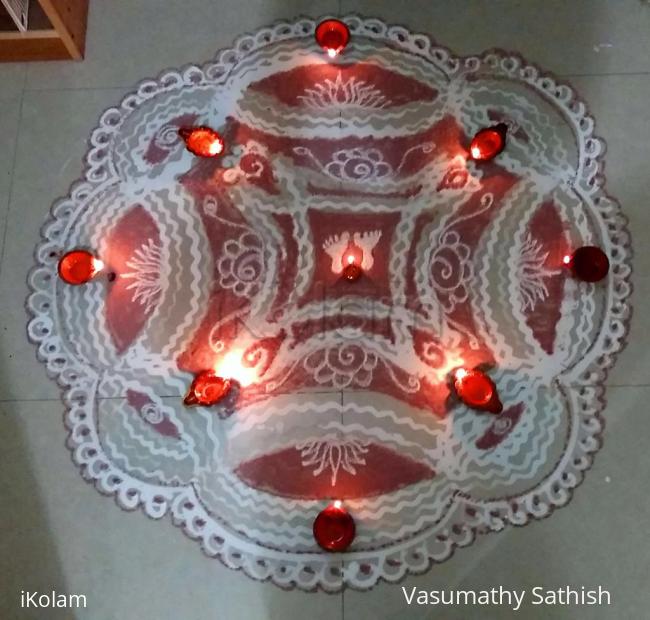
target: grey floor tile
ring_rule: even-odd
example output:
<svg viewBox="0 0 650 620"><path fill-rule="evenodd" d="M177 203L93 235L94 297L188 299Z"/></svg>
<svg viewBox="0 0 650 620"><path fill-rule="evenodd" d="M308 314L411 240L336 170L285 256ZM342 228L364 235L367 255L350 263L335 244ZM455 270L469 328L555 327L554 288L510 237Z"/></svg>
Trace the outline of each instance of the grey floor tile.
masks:
<svg viewBox="0 0 650 620"><path fill-rule="evenodd" d="M650 25L650 6L638 0L576 0L569 2L562 0L500 0L496 2L489 0L406 0L399 2L388 0L342 0L342 13L353 12L406 26L416 31L428 33L440 44L459 54L474 54L496 47L519 52L529 61L539 63L542 68L561 74L581 74L650 71L650 39L647 35Z"/></svg>
<svg viewBox="0 0 650 620"><path fill-rule="evenodd" d="M470 548L457 550L451 558L442 564L434 565L427 573L417 576L410 575L398 583L380 583L370 590L361 592L347 589L344 594L344 618L356 620L423 620L431 618L447 618L448 608L442 614L440 608L407 603L407 596L411 595L413 589L430 591L453 589L494 546L499 544L500 534L478 538Z"/></svg>
<svg viewBox="0 0 650 620"><path fill-rule="evenodd" d="M629 332L626 338L627 344L616 364L609 374L607 381L609 385L632 386L646 385L650 384L650 353L648 349L647 331L647 318L650 312L650 278L646 275L636 275L633 279L634 288L631 300L633 308L633 314Z"/></svg>
<svg viewBox="0 0 650 620"><path fill-rule="evenodd" d="M36 403L23 402L0 405L1 468L0 481L4 507L0 514L0 528L5 534L0 539L0 574L3 584L0 599L0 617L20 620L27 618L54 620L75 618L79 620L173 620L202 618L218 620L279 620L283 618L306 618L335 620L341 618L341 596L318 593L286 592L268 583L261 584L204 556L196 543L188 539L165 518L154 522L140 513L126 513L84 481L76 469L64 444L66 433L61 418L62 403L52 401ZM86 594L88 606L83 610L49 610L46 617L42 611L20 609L20 590L40 590L49 593L52 589L67 593Z"/></svg>
<svg viewBox="0 0 650 620"><path fill-rule="evenodd" d="M646 103L650 95L650 76L622 76L575 77L568 80L579 95L587 104L596 121L596 134L604 139L607 145L605 174L609 193L619 200L625 213L629 219L629 227L634 237L650 227L650 212L647 207L649 187L646 162L650 151L650 108ZM645 252L640 251L635 254L634 265L637 274L646 275L650 272L650 256Z"/></svg>
<svg viewBox="0 0 650 620"><path fill-rule="evenodd" d="M18 126L21 102L20 95L10 99L0 99L0 258L2 254L4 242L6 218L10 195L16 143L18 134Z"/></svg>
<svg viewBox="0 0 650 620"><path fill-rule="evenodd" d="M72 181L81 176L83 156L86 150L86 140L104 108L119 101L123 91L59 91L48 93L46 97L41 93L26 93L24 98L20 134L18 140L11 201L7 222L6 240L0 274L0 294L3 310L0 316L0 399L58 398L58 389L53 382L46 380L44 368L37 362L34 347L27 342L26 331L27 316L24 307L27 291L26 276L34 261L33 252L39 238L39 231L46 219L49 208L55 199L66 194Z"/></svg>
<svg viewBox="0 0 650 620"><path fill-rule="evenodd" d="M650 601L645 582L648 560L641 525L650 513L650 500L644 490L650 471L650 458L644 444L650 430L650 422L645 404L650 396L650 388L610 388L604 444L584 482L576 491L568 507L558 510L549 518L484 538L474 546L458 551L452 559L420 577L413 577L398 585L380 585L368 593L345 592L345 618L383 620L438 618L491 618L544 618L581 620L643 617ZM401 586L426 590L443 589L477 590L493 588L528 589L529 594L518 614L504 607L443 607L407 605ZM531 588L537 586L550 589L567 585L576 588L601 586L610 591L612 606L570 607L533 606Z"/></svg>
<svg viewBox="0 0 650 620"><path fill-rule="evenodd" d="M460 585L464 588L505 585L557 588L565 585L595 587L599 585L610 591L612 605L576 608L527 605L517 617L586 619L643 618L650 602L644 575L648 568L647 547L640 536L639 524L645 522L650 511L650 500L642 490L650 473L650 458L643 444L650 430L650 422L645 404L650 394L650 388L614 388L610 390L607 418L611 422L606 430L603 447L585 481L576 491L569 507L558 511L547 519L523 528L512 529L502 538L502 543L483 559Z"/></svg>
<svg viewBox="0 0 650 620"><path fill-rule="evenodd" d="M304 15L316 16L337 11L338 0L320 0L316 2L305 0L248 0L244 2L215 2L211 0L193 0L185 2L134 2L130 0L92 3L89 18L86 58L83 63L32 63L28 67L27 88L88 88L112 86L127 86L144 78L154 76L164 69L208 60L220 49L230 46L236 37L278 20Z"/></svg>
<svg viewBox="0 0 650 620"><path fill-rule="evenodd" d="M0 63L0 101L18 98L22 92L24 85L27 65L24 63Z"/></svg>

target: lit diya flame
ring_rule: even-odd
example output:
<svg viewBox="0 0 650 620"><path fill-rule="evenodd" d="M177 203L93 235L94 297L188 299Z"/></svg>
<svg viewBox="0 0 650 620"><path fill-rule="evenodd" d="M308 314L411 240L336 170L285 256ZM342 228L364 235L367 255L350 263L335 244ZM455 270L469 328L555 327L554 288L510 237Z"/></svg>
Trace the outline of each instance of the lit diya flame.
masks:
<svg viewBox="0 0 650 620"><path fill-rule="evenodd" d="M236 381L240 386L244 387L248 386L256 380L257 376L257 372L255 368L248 366L244 364L244 357L242 351L232 350L227 353L216 366L216 373L221 376L229 378Z"/></svg>
<svg viewBox="0 0 650 620"><path fill-rule="evenodd" d="M178 133L185 143L187 149L195 155L202 157L214 157L221 154L224 151L225 145L223 138L214 130L207 126L197 126L199 127L180 128Z"/></svg>
<svg viewBox="0 0 650 620"><path fill-rule="evenodd" d="M482 410L497 414L501 412L503 407L498 396L495 384L486 374L476 369L470 370L463 368L459 368L454 373L454 388L460 399L467 406L475 409Z"/></svg>
<svg viewBox="0 0 650 620"><path fill-rule="evenodd" d="M329 19L320 23L317 27L315 33L316 40L319 46L324 49L330 58L333 58L340 54L347 45L350 38L350 31L346 24L339 20L335 19Z"/></svg>
<svg viewBox="0 0 650 620"><path fill-rule="evenodd" d="M586 282L596 282L605 278L608 274L610 265L607 255L599 248L595 246L583 246L574 251L572 255L565 255L563 259L564 264L570 269L575 277Z"/></svg>
<svg viewBox="0 0 650 620"><path fill-rule="evenodd" d="M358 279L363 273L362 268L358 264L354 256L348 254L345 266L343 269L343 277L347 280L352 282Z"/></svg>
<svg viewBox="0 0 650 620"><path fill-rule="evenodd" d="M476 161L488 161L494 158L504 150L506 143L507 127L504 123L500 123L492 127L481 129L473 138L470 145L470 150L471 158Z"/></svg>
<svg viewBox="0 0 650 620"><path fill-rule="evenodd" d="M336 552L341 552L348 548L353 541L355 536L356 530L354 519L343 506L341 501L337 500L328 506L318 514L313 524L313 531L314 537L319 546L327 551Z"/></svg>
<svg viewBox="0 0 650 620"><path fill-rule="evenodd" d="M61 279L65 282L72 285L80 285L86 283L94 278L104 267L104 263L89 252L85 250L73 250L65 254L60 260L58 264L58 273Z"/></svg>

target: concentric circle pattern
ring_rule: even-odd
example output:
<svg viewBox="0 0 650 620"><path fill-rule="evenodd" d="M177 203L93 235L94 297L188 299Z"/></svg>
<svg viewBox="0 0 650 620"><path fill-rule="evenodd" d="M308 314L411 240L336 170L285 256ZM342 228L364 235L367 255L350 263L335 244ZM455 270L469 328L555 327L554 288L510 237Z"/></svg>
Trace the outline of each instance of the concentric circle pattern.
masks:
<svg viewBox="0 0 650 620"><path fill-rule="evenodd" d="M29 334L48 370L64 389L69 445L83 476L127 511L140 507L153 519L167 515L209 554L255 578L289 588L337 590L347 586L361 589L425 570L484 533L545 516L567 503L601 443L605 374L624 343L630 311L630 241L619 206L603 189L603 141L593 136L594 122L573 91L515 55L490 51L479 57L457 58L425 37L377 20L347 16L352 39L342 55L330 60L314 41L314 20L277 24L244 37L209 63L161 73L104 113L91 136L84 177L52 209L31 275ZM449 392L451 369L481 366L496 384L504 410L498 415L470 410ZM344 554L327 554L318 547L312 532L313 519L333 499L342 500L356 522L356 539ZM196 372L220 367L239 382L238 400L208 408L185 408L182 400ZM73 247L92 250L115 276L72 288L56 278L57 258ZM579 282L563 264L563 257L582 245L600 246L610 258L610 275L600 283ZM191 125L213 127L225 140L224 156L201 160L187 151L177 131ZM508 125L507 149L491 162L474 162L467 155L475 132L499 122ZM342 276L350 259L362 270L357 280Z"/></svg>

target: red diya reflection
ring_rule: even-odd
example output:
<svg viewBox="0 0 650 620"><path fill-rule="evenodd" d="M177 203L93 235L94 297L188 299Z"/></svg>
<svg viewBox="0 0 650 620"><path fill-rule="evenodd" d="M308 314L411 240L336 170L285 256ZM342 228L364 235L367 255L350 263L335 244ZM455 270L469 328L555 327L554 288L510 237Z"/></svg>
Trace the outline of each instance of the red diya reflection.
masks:
<svg viewBox="0 0 650 620"><path fill-rule="evenodd" d="M217 375L216 371L209 370L203 371L196 375L184 399L184 404L188 406L213 406L225 398L230 392L232 385L232 381Z"/></svg>
<svg viewBox="0 0 650 620"><path fill-rule="evenodd" d="M341 502L337 500L328 506L318 514L313 525L313 531L314 537L320 547L328 551L337 552L341 552L348 548L354 539L356 530L354 520L347 510L343 507Z"/></svg>
<svg viewBox="0 0 650 620"><path fill-rule="evenodd" d="M225 147L225 143L219 133L207 126L197 126L199 127L180 128L178 133L185 143L187 149L195 155L202 157L214 157L221 154Z"/></svg>
<svg viewBox="0 0 650 620"><path fill-rule="evenodd" d="M586 282L596 282L605 278L609 271L609 260L606 254L599 248L595 246L583 246L574 251L572 255L566 255L563 260L564 264L571 270L575 277Z"/></svg>
<svg viewBox="0 0 650 620"><path fill-rule="evenodd" d="M73 285L81 285L93 279L104 267L104 263L89 252L85 250L73 250L65 254L60 260L58 264L58 273L61 279L67 283Z"/></svg>
<svg viewBox="0 0 650 620"><path fill-rule="evenodd" d="M330 19L322 22L317 26L315 33L316 40L319 46L324 49L330 58L333 58L342 52L348 43L350 38L350 31L346 24L339 20L335 19Z"/></svg>
<svg viewBox="0 0 650 620"><path fill-rule="evenodd" d="M486 374L476 369L470 370L463 368L459 368L454 373L454 387L461 401L469 407L497 414L501 412L503 407L498 396L495 384Z"/></svg>
<svg viewBox="0 0 650 620"><path fill-rule="evenodd" d="M504 150L506 143L507 127L504 123L500 123L492 127L481 129L473 138L470 145L470 150L471 158L476 161L488 161L494 158Z"/></svg>

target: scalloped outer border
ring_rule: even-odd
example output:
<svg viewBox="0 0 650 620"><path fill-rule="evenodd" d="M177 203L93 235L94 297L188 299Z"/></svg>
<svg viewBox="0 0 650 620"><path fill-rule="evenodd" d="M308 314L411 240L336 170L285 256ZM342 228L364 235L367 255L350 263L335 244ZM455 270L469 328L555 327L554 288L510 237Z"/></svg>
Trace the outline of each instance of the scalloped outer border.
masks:
<svg viewBox="0 0 650 620"><path fill-rule="evenodd" d="M135 91L124 97L119 107L110 108L101 115L98 127L92 133L85 161L84 180L73 183L68 197L55 202L35 252L36 264L28 276L31 292L26 303L31 318L27 328L29 340L38 346L37 358L46 364L49 375L59 383L66 409L64 421L69 431L67 444L84 478L102 493L113 497L123 510L142 509L149 518L159 519L170 513L172 521L191 538L199 541L204 552L233 570L242 570L253 579L272 582L281 588L336 593L348 587L366 591L381 581L398 583L410 574L421 574L452 556L456 548L470 545L478 535L503 530L507 525L524 526L533 519L547 518L557 508L568 503L601 446L604 421L601 414L606 404L604 382L616 356L625 345L631 318L631 244L626 220L617 202L604 191L604 141L594 136L594 122L585 104L577 98L571 87L524 60L520 55L497 49L488 50L480 56L456 57L447 49L436 45L427 34L413 34L406 28L353 14L340 18L350 26L351 35L380 40L427 59L448 74L487 66L514 75L554 102L573 124L581 158L576 182L591 197L618 252L612 260L610 318L607 326L613 337L606 353L595 359L581 375L576 405L581 410L579 427L585 434L572 455L564 454L560 462L571 460L561 473L556 469L535 491L526 493L505 510L478 510L464 505L463 522L452 525L439 553L432 555L426 548L427 539L416 541L410 549L401 552L404 561L392 564L388 575L390 549L380 556L378 564L363 562L363 553L308 555L308 567L294 559L262 558L229 543L220 534L219 525L209 517L191 486L173 492L164 487L138 486L138 482L110 466L90 423L92 396L99 378L86 372L57 345L54 324L53 284L56 270L57 241L78 204L88 199L113 174L106 147L123 119L146 100L159 93L205 82L223 83L239 60L250 52L280 40L313 37L316 24L329 16L281 21L238 38L232 48L219 51L211 62L162 72L156 80L142 80ZM597 207L602 199L610 204Z"/></svg>

